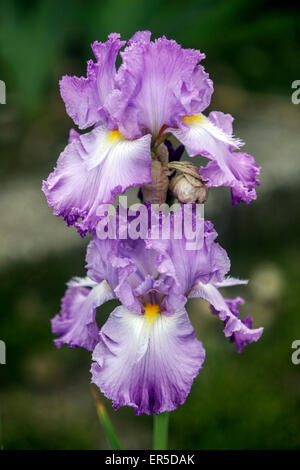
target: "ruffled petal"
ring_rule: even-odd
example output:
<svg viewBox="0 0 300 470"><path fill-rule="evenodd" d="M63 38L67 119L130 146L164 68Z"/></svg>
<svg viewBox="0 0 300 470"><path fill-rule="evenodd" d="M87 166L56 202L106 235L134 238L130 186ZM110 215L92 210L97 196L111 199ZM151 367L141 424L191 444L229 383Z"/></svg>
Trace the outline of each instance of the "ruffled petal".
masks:
<svg viewBox="0 0 300 470"><path fill-rule="evenodd" d="M202 114L196 114L196 115L184 117L182 123L179 128L168 129L166 132L171 132L184 144L189 155L192 157L200 154L209 158L217 160L221 165L228 148L238 148L243 144L240 140L235 138L231 133L229 134L221 127L214 123L210 114L208 118Z"/></svg>
<svg viewBox="0 0 300 470"><path fill-rule="evenodd" d="M118 272L112 264L112 258L116 256L118 249L118 240L107 239L99 240L94 233L94 239L89 244L87 248L86 259L86 266L88 277L98 283L99 283L106 279L112 289L114 290L118 283Z"/></svg>
<svg viewBox="0 0 300 470"><path fill-rule="evenodd" d="M94 285L94 283L86 282L86 279L77 278L69 283L69 287L66 292L62 300L61 311L51 320L52 329L53 333L60 336L54 342L58 348L65 344L71 347L75 347L79 346L91 351L97 343L99 330L96 320L96 308L115 297L113 292L107 282L104 281L90 289L84 286Z"/></svg>
<svg viewBox="0 0 300 470"><path fill-rule="evenodd" d="M248 344L259 339L263 331L263 328L252 330L253 320L251 316L245 316L241 321L246 328L242 327L240 330L236 331L232 328L234 322L231 318L227 317L224 321L225 329L227 332L226 336L230 337L230 342L235 342L238 353L241 353L244 347ZM240 297L236 297L235 299L224 299L229 309L237 319L239 315L238 306L245 304L244 300ZM211 307L212 313L216 314L220 316L220 312L218 312L212 305ZM232 330L231 336L229 336Z"/></svg>
<svg viewBox="0 0 300 470"><path fill-rule="evenodd" d="M232 125L233 119L231 115L218 112L211 112L208 119L202 115L188 116L183 119L183 123L179 129L171 129L171 131L185 146L189 156L202 155L212 160L204 167L200 167L200 174L207 183L207 187L218 186L227 186L231 187L233 206L242 201L249 203L256 198L255 186L261 184L257 178L260 172L260 168L256 162L253 156L236 150L243 144L240 140L235 138L232 134Z"/></svg>
<svg viewBox="0 0 300 470"><path fill-rule="evenodd" d="M145 31L138 31L132 36L128 42L128 45L130 45L135 42L144 42L148 43L150 42L152 33L148 30L143 30Z"/></svg>
<svg viewBox="0 0 300 470"><path fill-rule="evenodd" d="M112 33L108 36L109 40L103 43L96 41L91 46L94 54L97 60L95 67L96 81L100 104L104 105L109 95L114 88L116 69L116 59L120 49L126 44L126 41L120 41L120 34Z"/></svg>
<svg viewBox="0 0 300 470"><path fill-rule="evenodd" d="M139 296L144 294L153 287L154 278L156 273L155 264L155 254L150 250L146 250L144 240L129 240L120 244L118 256L114 257L112 263L118 274L118 284L115 289L116 294L122 303L124 305L133 312L137 313L141 313L142 305Z"/></svg>
<svg viewBox="0 0 300 470"><path fill-rule="evenodd" d="M108 101L108 108L110 112L119 122L121 132L131 139L142 133L149 132L156 138L163 126L177 127L185 114L192 112L200 112L208 105L212 92L212 84L202 66L197 65L206 56L198 51L190 49L184 49L174 41L162 37L151 43L149 32L140 32L135 34L125 51L121 53L123 62L117 73L115 90Z"/></svg>
<svg viewBox="0 0 300 470"><path fill-rule="evenodd" d="M61 95L65 103L67 112L79 128L84 129L100 121L105 113L103 108L108 97L113 89L115 76L116 72L115 65L116 58L119 50L126 42L120 40L120 35L115 33L111 33L107 42L101 43L95 41L92 45L92 49L98 62L88 61L87 77L64 76L60 82L60 87Z"/></svg>
<svg viewBox="0 0 300 470"><path fill-rule="evenodd" d="M201 175L207 182L207 187L227 186L231 187L232 203L235 207L240 202L245 202L248 204L257 198L255 187L261 184L257 177L260 173L260 168L254 158L254 157L246 153L240 152L231 152L227 160L231 174L221 168L216 161L209 162L206 167L201 167L200 170Z"/></svg>
<svg viewBox="0 0 300 470"><path fill-rule="evenodd" d="M128 239L124 241L118 239L112 240L108 239L104 240L98 239L96 235L88 247L87 256L87 261L88 275L99 282L103 279L107 279L110 285L121 302L130 310L136 313L141 313L142 303L138 298L152 290L164 289L163 285L158 286L159 280L155 279L157 275L155 264L155 258L156 254L151 250L146 250L145 243L143 239L133 240Z"/></svg>
<svg viewBox="0 0 300 470"><path fill-rule="evenodd" d="M245 302L239 297L235 299L225 299L214 285L210 284L202 284L200 281L192 290L189 295L190 298L199 297L207 301L211 304L212 312L218 315L221 320L224 321L225 326L224 331L225 336L229 338L231 342L235 342L238 353L241 353L243 348L250 343L258 341L263 332L263 328L252 329L252 318L248 316L242 320L238 318L239 314L237 307Z"/></svg>
<svg viewBox="0 0 300 470"><path fill-rule="evenodd" d="M194 379L198 374L205 359L205 352L201 342L197 340L185 310L180 311L170 316L160 315L151 322L145 315L136 315L122 306L114 310L100 332L100 340L93 353L92 380L112 402L115 409L124 406L134 407L136 415L156 413L160 413L173 410L184 403L192 385Z"/></svg>
<svg viewBox="0 0 300 470"><path fill-rule="evenodd" d="M169 296L165 302L171 302L172 298L171 294L178 298L180 294L184 296L188 294L190 290L195 284L199 280L205 283L210 282L219 282L223 280L225 275L230 270L230 261L225 250L215 241L217 234L211 222L200 219L200 230L198 229L193 240L195 245L192 249L187 249L187 240L183 235L183 239L174 239L172 234L168 240L145 240L146 246L155 250L158 254L156 260L158 272L174 279L174 285L170 291ZM168 215L172 219L180 215L177 213ZM174 227L172 221L170 226Z"/></svg>
<svg viewBox="0 0 300 470"><path fill-rule="evenodd" d="M151 135L145 135L139 139L130 141L123 138L118 131L110 131L100 125L89 133L73 139L60 156L56 168L43 183L43 190L50 206L54 207L54 215L63 216L69 225L75 225L79 232L83 234L88 230L95 228L97 222L96 211L101 204L113 202L115 195L122 192L133 186L151 183L151 160L150 147ZM78 217L83 220L78 222Z"/></svg>

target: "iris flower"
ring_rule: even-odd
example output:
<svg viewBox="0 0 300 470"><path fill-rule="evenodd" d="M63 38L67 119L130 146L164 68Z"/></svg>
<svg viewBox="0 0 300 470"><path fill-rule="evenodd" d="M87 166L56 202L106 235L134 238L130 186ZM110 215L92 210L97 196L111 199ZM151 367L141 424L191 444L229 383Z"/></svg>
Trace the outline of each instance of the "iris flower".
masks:
<svg viewBox="0 0 300 470"><path fill-rule="evenodd" d="M151 149L161 140L172 134L183 143L189 156L203 155L211 161L200 173L210 186L231 186L234 205L241 201L249 202L256 198L255 187L258 183L257 176L260 170L253 157L238 151L242 143L232 135L232 117L219 112L211 112L207 118L202 112L209 106L214 87L200 62L206 57L199 50L184 49L173 40L162 37L152 42L149 30L136 33L128 42L121 55L122 63L117 71L115 64L119 51L125 44L117 33L111 33L105 43L93 42L92 48L96 61L88 61L87 77L64 76L60 83L61 95L65 103L67 112L79 129L86 132L71 131L68 145L59 157L56 168L43 183L43 190L50 206L54 207L54 214L63 217L69 225L74 225L82 235L95 228L97 221L97 208L100 204L112 202L116 194L125 192L129 187L151 183Z"/></svg>
<svg viewBox="0 0 300 470"><path fill-rule="evenodd" d="M62 302L61 312L52 320L52 331L59 336L55 341L58 348L64 343L72 347L80 346L92 351L92 380L113 403L115 409L124 406L133 407L136 415L170 411L183 404L190 391L194 379L198 374L205 360L205 351L201 342L197 339L185 308L188 299L198 297L206 300L225 325L224 335L235 343L239 353L249 343L258 340L263 332L263 328L253 329L250 316L243 320L239 318L238 306L243 302L241 298L228 300L221 295L219 288L242 284L246 282L226 276L230 266L230 261L224 249L215 241L217 234L210 222L204 221L204 235L196 235L195 250L186 250L186 239L152 240L99 240L95 234L87 249L87 277L71 279ZM120 303L110 314L108 319L99 331L96 319L96 308L112 299L118 299Z"/></svg>

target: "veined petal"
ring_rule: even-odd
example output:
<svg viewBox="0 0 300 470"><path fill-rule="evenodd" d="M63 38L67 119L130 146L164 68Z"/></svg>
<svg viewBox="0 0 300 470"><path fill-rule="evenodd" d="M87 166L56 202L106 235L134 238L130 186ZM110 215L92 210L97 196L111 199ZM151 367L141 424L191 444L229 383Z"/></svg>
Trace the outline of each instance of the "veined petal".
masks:
<svg viewBox="0 0 300 470"><path fill-rule="evenodd" d="M181 239L175 239L172 234L168 240L164 240L146 239L145 243L147 247L155 250L158 254L156 259L157 269L159 273L169 276L174 279L174 285L169 293L168 302L172 301L171 294L174 293L175 299L180 294L185 296L199 279L203 282L219 282L223 280L225 275L230 270L230 261L225 250L215 241L217 234L212 223L204 220L199 217L198 222L198 230L193 241L195 245L193 249L188 250L186 246L187 240L184 235ZM170 214L171 224L179 214Z"/></svg>
<svg viewBox="0 0 300 470"><path fill-rule="evenodd" d="M84 129L100 121L104 111L103 108L108 97L113 89L115 76L116 72L115 65L116 58L119 50L126 42L120 40L120 35L115 33L111 33L107 42L101 43L95 41L92 45L92 49L98 62L88 61L87 77L64 76L60 82L60 87L61 95L65 103L67 112L79 128Z"/></svg>
<svg viewBox="0 0 300 470"><path fill-rule="evenodd" d="M173 40L169 40L163 37L151 42L149 32L137 32L130 41L128 47L121 54L123 63L119 69L116 78L116 89L108 101L108 110L120 124L120 129L128 137L135 137L137 132L150 132L156 138L163 126L177 127L185 114L192 112L201 112L209 103L212 92L212 83L205 72L203 67L197 64L206 56L198 51L190 49L184 49Z"/></svg>
<svg viewBox="0 0 300 470"><path fill-rule="evenodd" d="M73 139L60 156L56 168L43 183L43 190L50 206L54 207L54 215L63 216L69 225L75 225L79 232L83 234L88 230L95 228L97 222L96 211L100 204L113 202L115 195L126 191L129 187L151 183L151 161L150 146L151 136L147 135L135 140L130 141L122 137L118 131L110 131L100 125L89 133ZM78 222L79 217L82 221Z"/></svg>
<svg viewBox="0 0 300 470"><path fill-rule="evenodd" d="M151 34L152 34L149 30L146 30L142 31L138 31L132 36L128 42L129 45L135 42L144 42L149 43L151 39Z"/></svg>
<svg viewBox="0 0 300 470"><path fill-rule="evenodd" d="M97 60L95 66L96 82L100 104L104 105L109 95L114 87L116 68L116 59L119 51L126 43L126 41L120 41L120 34L116 33L112 33L108 36L109 40L103 43L96 41L91 45L94 54Z"/></svg>
<svg viewBox="0 0 300 470"><path fill-rule="evenodd" d="M221 168L216 160L208 163L206 167L200 167L201 176L207 181L207 187L230 186L231 188L232 203L235 207L239 202L245 202L248 204L257 198L255 187L260 185L260 182L257 177L260 173L260 168L254 158L254 157L246 153L240 152L232 152L227 154L228 169Z"/></svg>
<svg viewBox="0 0 300 470"><path fill-rule="evenodd" d="M105 278L113 290L114 290L118 282L118 275L117 271L113 265L111 261L112 257L116 256L118 248L118 240L107 239L99 240L95 235L93 240L89 243L87 248L86 259L86 267L88 276L92 279L97 283L101 283Z"/></svg>
<svg viewBox="0 0 300 470"><path fill-rule="evenodd" d="M237 350L240 354L243 348L249 343L258 341L263 332L263 328L252 329L252 318L248 316L242 320L238 318L239 313L237 307L245 302L239 297L235 299L225 299L213 284L205 284L198 282L191 291L189 295L190 298L199 297L207 301L211 304L212 312L218 315L221 320L224 321L225 326L224 331L225 336L230 338L230 341L236 343Z"/></svg>
<svg viewBox="0 0 300 470"><path fill-rule="evenodd" d="M113 291L105 280L91 289L82 286L87 284L85 278L81 281L77 277L76 280L71 281L65 295L62 300L61 312L54 317L51 322L53 332L60 337L54 340L57 347L61 347L64 343L71 347L75 347L79 346L92 351L98 340L98 334L99 330L96 320L96 308L115 297Z"/></svg>
<svg viewBox="0 0 300 470"><path fill-rule="evenodd" d="M189 155L192 157L200 154L212 159L216 159L221 161L222 154L228 146L232 146L234 148L239 148L242 144L242 142L231 134L226 133L222 128L213 123L211 119L201 114L197 114L192 116L185 116L183 119L183 123L179 129L168 129L164 132L172 132L184 145Z"/></svg>
<svg viewBox="0 0 300 470"><path fill-rule="evenodd" d="M108 398L112 399L115 410L122 406L134 406L136 415L156 413L171 411L183 404L190 390L193 380L198 374L205 359L205 352L201 343L196 338L186 312L182 310L172 315L168 316L161 314L151 320L145 315L136 315L122 306L114 310L100 332L100 340L93 353L92 380Z"/></svg>
<svg viewBox="0 0 300 470"><path fill-rule="evenodd" d="M211 112L208 118L202 115L186 116L183 120L183 125L178 129L168 129L164 132L172 132L185 146L189 156L202 155L212 160L204 167L200 167L200 174L206 182L207 187L218 186L231 186L233 206L242 201L249 203L256 198L256 192L254 187L260 183L257 177L261 171L253 156L236 150L243 144L240 140L232 136L232 125L233 119L231 115L218 112Z"/></svg>
<svg viewBox="0 0 300 470"><path fill-rule="evenodd" d="M133 312L137 313L141 313L142 305L139 296L146 294L151 289L157 290L160 281L159 289L165 288L161 280L157 279L157 272L155 266L155 253L151 250L146 250L144 240L140 239L134 240L128 239L124 240L116 239L112 240L108 239L104 240L98 239L95 233L93 241L88 246L86 261L87 261L88 275L99 283L102 279L107 279L110 285L121 302L124 305Z"/></svg>

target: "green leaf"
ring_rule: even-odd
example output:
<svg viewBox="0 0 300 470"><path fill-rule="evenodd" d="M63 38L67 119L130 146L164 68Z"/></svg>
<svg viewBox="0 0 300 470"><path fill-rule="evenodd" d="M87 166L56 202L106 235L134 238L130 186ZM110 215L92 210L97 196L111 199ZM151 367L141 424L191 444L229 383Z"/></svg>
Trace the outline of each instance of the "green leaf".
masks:
<svg viewBox="0 0 300 470"><path fill-rule="evenodd" d="M97 412L99 419L100 422L105 432L110 445L112 450L122 450L122 448L118 438L113 428L112 424L104 406L97 392L93 386L92 389L92 393L95 399Z"/></svg>

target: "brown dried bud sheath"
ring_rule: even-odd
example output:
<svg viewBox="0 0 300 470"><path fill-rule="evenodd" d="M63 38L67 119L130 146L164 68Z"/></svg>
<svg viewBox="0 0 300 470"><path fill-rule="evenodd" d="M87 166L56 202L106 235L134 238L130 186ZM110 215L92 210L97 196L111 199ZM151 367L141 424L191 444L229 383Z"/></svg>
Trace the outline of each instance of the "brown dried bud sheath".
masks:
<svg viewBox="0 0 300 470"><path fill-rule="evenodd" d="M153 204L163 204L166 200L167 192L169 184L168 173L168 169L162 165L162 163L158 160L152 160L152 168L151 172L152 176L152 184L147 184L142 186L143 199Z"/></svg>
<svg viewBox="0 0 300 470"><path fill-rule="evenodd" d="M192 164L183 162L179 162L174 165L178 166L176 175L171 179L170 183L169 188L173 195L177 198L179 202L184 203L192 203L196 202L201 204L206 202L208 195L208 191L198 172L198 170L196 166Z"/></svg>
<svg viewBox="0 0 300 470"><path fill-rule="evenodd" d="M169 184L168 174L169 176L172 172L172 170L169 170L168 165L169 154L166 145L162 143L158 147L155 153L152 153L152 167L151 171L152 179L152 184L143 185L142 188L141 187L144 201L148 201L152 204L161 204L165 203Z"/></svg>

